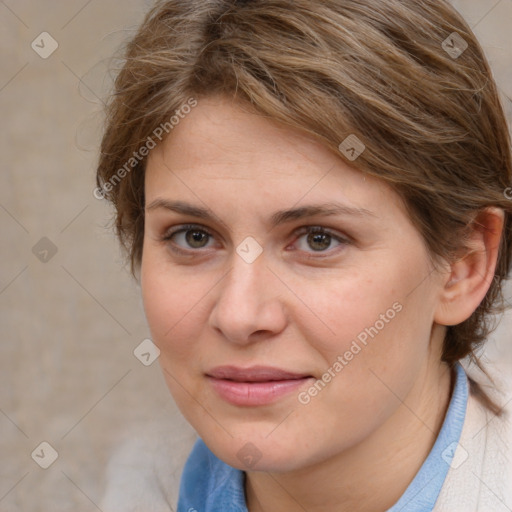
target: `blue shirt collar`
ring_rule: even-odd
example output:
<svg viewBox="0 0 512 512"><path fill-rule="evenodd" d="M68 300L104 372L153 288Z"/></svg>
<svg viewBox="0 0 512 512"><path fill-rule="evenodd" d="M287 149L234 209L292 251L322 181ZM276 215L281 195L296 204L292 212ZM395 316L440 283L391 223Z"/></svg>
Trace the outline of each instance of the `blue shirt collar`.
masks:
<svg viewBox="0 0 512 512"><path fill-rule="evenodd" d="M226 464L215 456L208 448L202 440L198 438L186 463L181 480L177 512L247 512L244 489L245 473ZM449 469L453 462L454 453L462 431L468 399L468 382L463 368L458 362L455 366L456 378L452 395L446 416L434 446L413 480L397 503L386 512L430 512L433 508L446 478Z"/></svg>

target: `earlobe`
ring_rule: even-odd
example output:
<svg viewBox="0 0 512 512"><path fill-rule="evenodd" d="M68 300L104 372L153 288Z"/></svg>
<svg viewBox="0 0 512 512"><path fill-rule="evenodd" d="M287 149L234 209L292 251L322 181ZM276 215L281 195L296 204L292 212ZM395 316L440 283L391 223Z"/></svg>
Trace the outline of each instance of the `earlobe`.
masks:
<svg viewBox="0 0 512 512"><path fill-rule="evenodd" d="M466 247L465 253L457 260L451 263L441 290L438 305L434 319L436 323L447 326L459 324L469 318L484 298L493 280L497 262L504 221L504 211L497 208L487 208L478 214L472 224Z"/></svg>

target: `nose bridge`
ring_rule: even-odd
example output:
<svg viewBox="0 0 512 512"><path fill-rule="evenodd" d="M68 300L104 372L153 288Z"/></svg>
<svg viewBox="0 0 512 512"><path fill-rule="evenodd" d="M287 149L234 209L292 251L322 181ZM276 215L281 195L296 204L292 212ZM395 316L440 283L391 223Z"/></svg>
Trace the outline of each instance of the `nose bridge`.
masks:
<svg viewBox="0 0 512 512"><path fill-rule="evenodd" d="M277 303L277 298L272 296L275 283L271 282L275 278L267 267L266 259L261 255L250 263L238 254L234 252L230 271L223 281L218 293L216 302L211 314L211 325L222 332L228 340L239 343L246 343L251 341L253 333L260 331L276 332L283 327L284 317L281 306Z"/></svg>
<svg viewBox="0 0 512 512"><path fill-rule="evenodd" d="M261 304L266 298L260 294L265 288L264 284L268 279L268 269L266 269L265 261L261 256L251 264L247 262L236 253L233 257L231 268L221 292L221 296L218 302L228 306L231 310L231 314L242 318L244 314L254 319Z"/></svg>

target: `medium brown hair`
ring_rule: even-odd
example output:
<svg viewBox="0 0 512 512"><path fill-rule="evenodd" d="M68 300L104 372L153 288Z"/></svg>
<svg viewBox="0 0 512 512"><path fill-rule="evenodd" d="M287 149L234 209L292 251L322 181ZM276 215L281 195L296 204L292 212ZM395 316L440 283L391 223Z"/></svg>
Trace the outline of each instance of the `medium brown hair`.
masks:
<svg viewBox="0 0 512 512"><path fill-rule="evenodd" d="M118 236L130 256L132 272L141 265L144 228L144 175L146 158L136 160L117 183L112 180L155 131L191 99L221 94L236 99L262 115L308 133L343 158L338 146L350 135L356 135L367 147L351 165L388 183L401 197L433 258L453 259L464 246L464 235L479 211L491 205L505 210L505 222L495 277L484 300L467 321L447 328L442 359L451 365L468 355L479 365L475 352L491 331L494 314L502 309L502 282L509 272L511 253L511 203L503 194L510 185L512 170L510 136L499 97L486 57L470 28L449 4L442 0L245 0L169 0L156 3L126 48L125 62L115 81L115 90L107 107L107 119L97 174L97 184L116 209L115 224ZM496 413L498 409L472 381L472 387ZM463 50L460 55L448 52L453 47Z"/></svg>

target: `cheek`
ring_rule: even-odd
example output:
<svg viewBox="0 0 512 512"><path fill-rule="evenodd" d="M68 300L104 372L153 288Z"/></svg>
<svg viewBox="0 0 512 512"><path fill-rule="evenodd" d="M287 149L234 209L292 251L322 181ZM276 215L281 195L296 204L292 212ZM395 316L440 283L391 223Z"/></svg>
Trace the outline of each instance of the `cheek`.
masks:
<svg viewBox="0 0 512 512"><path fill-rule="evenodd" d="M141 270L141 287L145 313L154 343L160 348L164 361L169 355L169 361L178 361L186 358L194 348L194 340L198 339L197 334L201 328L202 321L197 318L201 313L201 303L207 291L206 286L193 280L178 272L170 272L169 268L154 261L148 256L143 262Z"/></svg>
<svg viewBox="0 0 512 512"><path fill-rule="evenodd" d="M409 360L414 364L424 357L428 344L432 322L433 304L428 280L422 282L429 270L418 263L405 262L395 257L395 262L390 258L380 267L375 265L362 273L355 270L340 276L332 276L321 283L304 283L299 295L308 298L307 303L313 305L308 314L295 319L304 335L323 356L325 363L329 368L342 355L354 367L397 368Z"/></svg>
<svg viewBox="0 0 512 512"><path fill-rule="evenodd" d="M204 325L205 318L201 318L206 294L205 286L179 272L170 272L168 265L151 264L151 259L147 258L141 269L141 286L145 312L153 341L160 350L159 363L168 388L181 412L190 424L195 425L207 422L201 415L203 408L197 406L197 398L201 393L200 384L195 377L195 370L202 367L201 359L202 355L198 347Z"/></svg>
<svg viewBox="0 0 512 512"><path fill-rule="evenodd" d="M326 277L322 282L309 283L304 281L303 286L297 295L306 298L305 303L311 304L311 308L306 315L297 318L297 322L302 325L305 334L309 339L314 339L318 350L322 351L342 353L350 347L352 341L359 337L364 341L366 330L378 323L379 330L385 330L397 315L393 305L401 293L396 287L396 281L390 277L389 267L386 273L377 274L366 272L362 274L356 270L350 270L339 275ZM389 322L384 325L381 319L381 314Z"/></svg>
<svg viewBox="0 0 512 512"><path fill-rule="evenodd" d="M327 365L335 376L317 406L329 417L329 411L341 409L343 421L373 424L386 418L399 404L397 397L406 397L429 357L430 337L430 324L424 302L410 298L403 300L387 313L388 322L379 319L381 310L385 316L389 302L383 301L384 310L375 303L371 306L369 315L353 309L353 318L346 317L348 334L328 352ZM339 329L344 329L340 320Z"/></svg>

